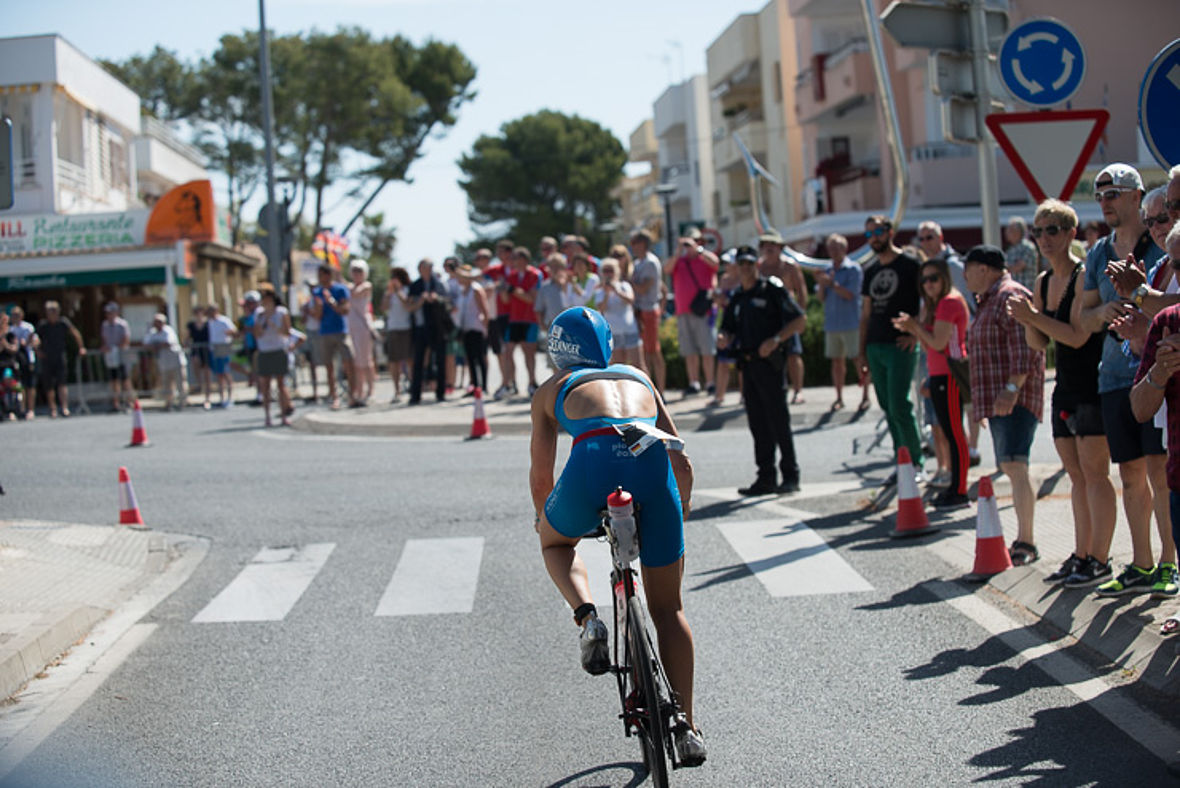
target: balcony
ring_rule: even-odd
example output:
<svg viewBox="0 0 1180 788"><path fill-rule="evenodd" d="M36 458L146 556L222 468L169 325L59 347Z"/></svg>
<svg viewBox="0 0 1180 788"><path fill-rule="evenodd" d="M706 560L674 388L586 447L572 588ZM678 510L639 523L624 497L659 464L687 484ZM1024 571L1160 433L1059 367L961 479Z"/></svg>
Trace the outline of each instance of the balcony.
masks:
<svg viewBox="0 0 1180 788"><path fill-rule="evenodd" d="M672 194L673 200L684 198L690 198L694 187L694 182L692 168L690 162L680 162L663 167L660 171L660 183L667 184L673 184L678 188Z"/></svg>
<svg viewBox="0 0 1180 788"><path fill-rule="evenodd" d="M820 19L843 16L856 15L860 13L861 5L855 0L788 0L789 15L794 18L803 18Z"/></svg>
<svg viewBox="0 0 1180 788"><path fill-rule="evenodd" d="M752 62L756 65L760 55L760 40L757 14L747 13L738 16L728 28L708 47L706 57L709 86L714 95L719 88L724 88L729 81L744 82ZM753 74L757 78L757 67Z"/></svg>
<svg viewBox="0 0 1180 788"><path fill-rule="evenodd" d="M658 157L659 146L654 131L654 125L652 119L647 119L636 128L629 137L629 162L655 162Z"/></svg>
<svg viewBox="0 0 1180 788"><path fill-rule="evenodd" d="M738 133L755 158L765 164L767 159L764 147L768 138L766 123L762 118L742 117L740 122L732 122L715 130L713 146L714 168L719 172L735 167L746 167L740 150L732 136L734 132Z"/></svg>
<svg viewBox="0 0 1180 788"><path fill-rule="evenodd" d="M670 87L657 99L653 107L653 130L656 138L662 138L678 127L684 127L688 120L688 112L686 98L689 82L685 82Z"/></svg>
<svg viewBox="0 0 1180 788"><path fill-rule="evenodd" d="M911 148L909 152L911 189L911 206L915 208L977 205L979 198L979 177L977 156L974 147L935 142ZM1005 203L1022 202L1027 194L1015 171L1004 158L1000 156L997 169L998 200Z"/></svg>
<svg viewBox="0 0 1180 788"><path fill-rule="evenodd" d="M865 174L854 179L841 183L829 185L830 205L829 212L835 213L850 212L856 213L879 209L885 206L884 192L881 178L877 175Z"/></svg>
<svg viewBox="0 0 1180 788"><path fill-rule="evenodd" d="M812 56L812 65L796 78L796 111L800 123L813 123L824 119L837 118L861 104L876 93L876 83L872 61L866 38L852 39L834 52Z"/></svg>

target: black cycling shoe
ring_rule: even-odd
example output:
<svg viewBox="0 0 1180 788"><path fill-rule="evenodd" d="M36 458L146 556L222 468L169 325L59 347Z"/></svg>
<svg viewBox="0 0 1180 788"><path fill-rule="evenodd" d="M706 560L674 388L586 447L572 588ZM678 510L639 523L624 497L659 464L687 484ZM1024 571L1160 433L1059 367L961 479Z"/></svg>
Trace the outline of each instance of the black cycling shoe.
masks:
<svg viewBox="0 0 1180 788"><path fill-rule="evenodd" d="M776 492L780 494L793 494L800 491L800 484L798 480L785 480L776 487Z"/></svg>
<svg viewBox="0 0 1180 788"><path fill-rule="evenodd" d="M759 479L747 487L739 488L738 493L744 496L754 496L774 494L777 492L776 485L770 481Z"/></svg>

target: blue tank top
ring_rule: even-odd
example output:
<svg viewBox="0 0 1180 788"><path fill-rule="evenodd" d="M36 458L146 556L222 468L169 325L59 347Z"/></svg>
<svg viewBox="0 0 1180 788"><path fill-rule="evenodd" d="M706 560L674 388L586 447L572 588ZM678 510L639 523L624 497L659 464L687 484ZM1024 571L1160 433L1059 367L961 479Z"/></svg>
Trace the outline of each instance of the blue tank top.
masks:
<svg viewBox="0 0 1180 788"><path fill-rule="evenodd" d="M655 397L654 390L638 370L627 364L612 364L605 368L579 368L566 378L558 392L555 403L555 416L563 428L570 434L576 437L592 430L613 425L642 422L654 425L657 417L626 417L622 418L599 416L576 419L567 417L564 412L564 403L567 393L592 374L594 379L614 379L633 380L643 383Z"/></svg>

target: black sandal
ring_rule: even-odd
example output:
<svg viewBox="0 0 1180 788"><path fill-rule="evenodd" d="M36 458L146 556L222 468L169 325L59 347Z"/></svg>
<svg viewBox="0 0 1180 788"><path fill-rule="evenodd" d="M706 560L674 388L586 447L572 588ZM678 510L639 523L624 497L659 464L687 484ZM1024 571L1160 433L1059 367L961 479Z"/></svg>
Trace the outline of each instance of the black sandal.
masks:
<svg viewBox="0 0 1180 788"><path fill-rule="evenodd" d="M1009 550L1009 555L1014 566L1023 566L1039 560L1039 552L1035 545L1018 540L1013 542Z"/></svg>

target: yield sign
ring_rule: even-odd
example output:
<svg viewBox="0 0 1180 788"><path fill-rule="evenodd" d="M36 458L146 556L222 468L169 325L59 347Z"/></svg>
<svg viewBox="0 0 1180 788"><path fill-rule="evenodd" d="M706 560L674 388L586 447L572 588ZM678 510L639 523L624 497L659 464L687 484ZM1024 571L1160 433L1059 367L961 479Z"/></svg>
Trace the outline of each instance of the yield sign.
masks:
<svg viewBox="0 0 1180 788"><path fill-rule="evenodd" d="M1073 110L1053 112L999 113L987 115L986 124L1031 194L1038 203L1050 196L1065 200L1072 194L1088 161L1096 147L1109 118L1107 110Z"/></svg>

